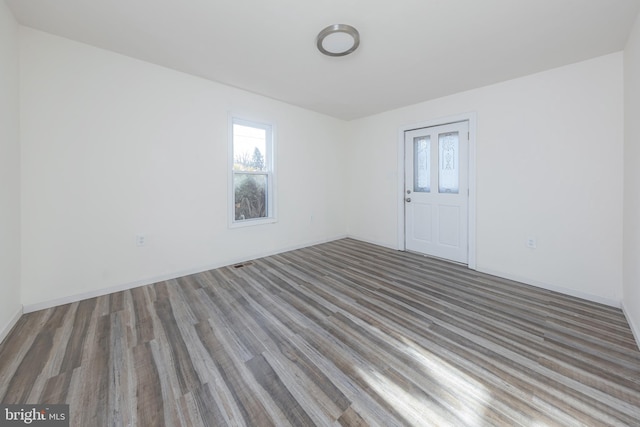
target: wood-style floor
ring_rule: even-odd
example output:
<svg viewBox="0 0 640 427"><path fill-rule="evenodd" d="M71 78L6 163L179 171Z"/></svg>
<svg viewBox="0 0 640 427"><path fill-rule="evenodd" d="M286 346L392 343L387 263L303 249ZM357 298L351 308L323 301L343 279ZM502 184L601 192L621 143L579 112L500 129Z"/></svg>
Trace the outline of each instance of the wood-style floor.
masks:
<svg viewBox="0 0 640 427"><path fill-rule="evenodd" d="M5 403L69 403L72 426L307 426L311 425L522 426L640 426L640 354L621 310L474 272L461 266L346 239L253 261L242 266L223 268L24 315L0 348L0 400Z"/></svg>

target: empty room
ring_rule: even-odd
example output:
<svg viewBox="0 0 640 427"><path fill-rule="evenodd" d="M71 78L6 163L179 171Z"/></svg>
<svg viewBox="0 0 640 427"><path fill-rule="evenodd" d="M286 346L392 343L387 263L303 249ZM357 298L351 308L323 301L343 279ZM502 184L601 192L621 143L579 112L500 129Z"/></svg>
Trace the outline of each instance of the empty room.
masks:
<svg viewBox="0 0 640 427"><path fill-rule="evenodd" d="M0 0L0 426L640 426L640 0L411 0L383 1L205 0Z"/></svg>

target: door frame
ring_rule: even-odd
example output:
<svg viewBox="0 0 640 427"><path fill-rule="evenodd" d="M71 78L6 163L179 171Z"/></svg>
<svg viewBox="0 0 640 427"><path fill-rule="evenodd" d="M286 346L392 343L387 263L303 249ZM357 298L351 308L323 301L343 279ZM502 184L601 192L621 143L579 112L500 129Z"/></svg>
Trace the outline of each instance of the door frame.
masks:
<svg viewBox="0 0 640 427"><path fill-rule="evenodd" d="M418 129L444 125L457 122L468 121L469 129L468 174L468 187L469 191L468 210L468 268L476 270L476 130L477 114L473 112L456 115L448 116L425 121L400 127L398 134L397 156L398 166L397 212L398 218L398 250L406 251L405 232L405 144L405 132Z"/></svg>

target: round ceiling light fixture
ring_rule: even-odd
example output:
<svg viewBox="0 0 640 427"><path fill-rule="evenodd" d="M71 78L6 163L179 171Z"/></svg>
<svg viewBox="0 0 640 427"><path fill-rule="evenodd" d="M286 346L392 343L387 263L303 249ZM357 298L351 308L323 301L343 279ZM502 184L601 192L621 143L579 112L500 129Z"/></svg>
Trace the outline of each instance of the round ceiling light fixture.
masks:
<svg viewBox="0 0 640 427"><path fill-rule="evenodd" d="M320 32L317 37L317 47L324 55L336 57L348 55L353 52L358 48L360 41L360 37L358 31L352 26L344 24L335 24L327 27Z"/></svg>

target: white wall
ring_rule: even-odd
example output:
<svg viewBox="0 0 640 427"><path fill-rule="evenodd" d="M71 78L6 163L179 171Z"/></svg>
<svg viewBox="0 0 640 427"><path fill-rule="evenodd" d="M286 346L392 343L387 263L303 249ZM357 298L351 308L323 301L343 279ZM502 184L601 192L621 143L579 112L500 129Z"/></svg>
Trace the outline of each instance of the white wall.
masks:
<svg viewBox="0 0 640 427"><path fill-rule="evenodd" d="M21 35L22 62L21 101L23 168L22 280L24 309L31 310L73 297L93 295L111 287L122 287L222 265L344 236L346 228L344 209L345 157L336 156L344 142L344 122L239 90L23 27ZM229 110L241 114L243 118L272 121L276 126L278 223L231 230L227 227L227 155ZM148 246L136 247L135 234L145 233Z"/></svg>
<svg viewBox="0 0 640 427"><path fill-rule="evenodd" d="M640 345L640 119L640 15L629 38L624 54L625 110L624 180L625 184L624 199L624 291L623 304L628 318L636 336L636 340Z"/></svg>
<svg viewBox="0 0 640 427"><path fill-rule="evenodd" d="M398 189L397 150L399 128L437 118L471 112L477 113L477 246L477 269L617 306L622 298L623 60L622 52L572 65L388 112L352 122L348 235L397 248ZM525 246L527 236L537 237L537 250Z"/></svg>
<svg viewBox="0 0 640 427"><path fill-rule="evenodd" d="M18 90L19 74L18 26L13 16L4 3L0 1L0 297L0 342L21 313L22 307L20 300L20 157L19 134L19 94Z"/></svg>

